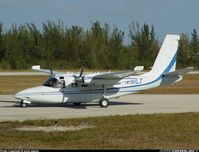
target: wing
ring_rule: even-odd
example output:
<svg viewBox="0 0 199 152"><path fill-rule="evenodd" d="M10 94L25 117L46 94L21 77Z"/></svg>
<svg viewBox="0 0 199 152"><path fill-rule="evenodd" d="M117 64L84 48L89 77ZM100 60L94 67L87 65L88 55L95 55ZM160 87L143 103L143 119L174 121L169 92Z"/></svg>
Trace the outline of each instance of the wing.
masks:
<svg viewBox="0 0 199 152"><path fill-rule="evenodd" d="M93 79L121 79L125 77L129 76L136 73L135 71L129 70L124 70L126 71L112 72L111 72L99 74L93 77Z"/></svg>
<svg viewBox="0 0 199 152"><path fill-rule="evenodd" d="M145 66L136 66L134 69L134 71L130 70L126 70L115 72L111 72L99 74L93 77L93 79L119 79L119 80L123 78L127 77L131 75L137 75L138 73L143 71L144 67Z"/></svg>
<svg viewBox="0 0 199 152"><path fill-rule="evenodd" d="M85 75L84 78L84 83L88 85L108 85L117 84L121 79L137 73L136 71L129 70L127 71L111 72L103 73L92 75Z"/></svg>
<svg viewBox="0 0 199 152"><path fill-rule="evenodd" d="M33 67L32 65L32 70L36 70L35 71L46 73L49 74L53 73L54 74L56 74L60 72L54 71L50 72L52 71L49 69L42 69L41 70L40 65L34 65Z"/></svg>

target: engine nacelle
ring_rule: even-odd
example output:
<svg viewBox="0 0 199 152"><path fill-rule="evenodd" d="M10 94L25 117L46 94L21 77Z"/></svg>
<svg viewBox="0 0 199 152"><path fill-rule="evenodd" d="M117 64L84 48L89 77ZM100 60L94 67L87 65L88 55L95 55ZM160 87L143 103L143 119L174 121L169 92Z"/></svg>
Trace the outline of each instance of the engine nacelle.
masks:
<svg viewBox="0 0 199 152"><path fill-rule="evenodd" d="M86 84L90 84L92 80L92 77L90 77L84 76L84 83Z"/></svg>

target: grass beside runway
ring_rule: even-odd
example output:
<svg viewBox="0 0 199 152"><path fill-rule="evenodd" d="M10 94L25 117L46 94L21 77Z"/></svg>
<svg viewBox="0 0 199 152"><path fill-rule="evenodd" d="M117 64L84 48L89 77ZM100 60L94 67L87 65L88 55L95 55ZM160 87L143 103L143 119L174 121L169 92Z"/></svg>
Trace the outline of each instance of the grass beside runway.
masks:
<svg viewBox="0 0 199 152"><path fill-rule="evenodd" d="M114 116L101 117L89 118L68 119L52 120L35 120L20 122L0 122L0 148L7 149L18 148L16 149L22 148L43 149L51 148L60 149L58 148L67 149L79 148L82 149L92 149L96 148L105 149L111 148L115 149L119 148L130 149L198 149L199 145L199 113L181 113L177 114L162 114L140 115ZM96 127L88 128L76 131L54 132L47 132L37 131L33 132L25 131L16 131L15 128L27 126L54 126L55 124L58 126L77 126L81 125L94 126Z"/></svg>
<svg viewBox="0 0 199 152"><path fill-rule="evenodd" d="M43 76L0 76L0 94L4 95L15 94L15 93L24 89L41 85L47 80L49 76L45 76L45 75Z"/></svg>
<svg viewBox="0 0 199 152"><path fill-rule="evenodd" d="M15 94L15 93L24 89L40 85L44 83L48 78L48 76L0 76L0 94L4 95L9 94ZM154 89L147 90L140 93L151 94L152 93L159 94L199 94L199 75L195 74L196 75L186 75L181 82L178 83L172 86L159 87Z"/></svg>

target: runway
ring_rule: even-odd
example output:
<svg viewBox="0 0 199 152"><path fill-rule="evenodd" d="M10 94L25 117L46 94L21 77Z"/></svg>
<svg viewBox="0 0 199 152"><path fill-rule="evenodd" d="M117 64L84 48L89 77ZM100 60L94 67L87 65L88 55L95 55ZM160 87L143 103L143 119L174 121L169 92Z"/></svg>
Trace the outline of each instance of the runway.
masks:
<svg viewBox="0 0 199 152"><path fill-rule="evenodd" d="M19 107L19 103L10 95L0 95L0 121L13 121L17 120L20 121L36 119L48 119L71 118L78 118L85 117L104 116L116 115L139 114L165 113L193 112L199 112L199 94L190 94L192 95L180 94L179 95L173 94L133 94L131 95L125 96L115 100L111 101L108 108L100 108L97 103L89 103L85 105L78 106L74 106L71 104L62 105L62 104L45 105L39 104L41 105L31 105L27 108L23 108Z"/></svg>

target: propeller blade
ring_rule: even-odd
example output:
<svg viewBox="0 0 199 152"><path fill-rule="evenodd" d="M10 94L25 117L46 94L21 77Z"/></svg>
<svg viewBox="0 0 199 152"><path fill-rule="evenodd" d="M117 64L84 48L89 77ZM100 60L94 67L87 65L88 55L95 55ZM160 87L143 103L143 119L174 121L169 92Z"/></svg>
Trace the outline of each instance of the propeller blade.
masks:
<svg viewBox="0 0 199 152"><path fill-rule="evenodd" d="M52 74L52 69L50 67L50 72L52 77L53 72Z"/></svg>
<svg viewBox="0 0 199 152"><path fill-rule="evenodd" d="M79 77L82 77L84 69L84 67L82 67L81 71L80 69L80 73Z"/></svg>
<svg viewBox="0 0 199 152"><path fill-rule="evenodd" d="M49 66L50 71L51 75L52 78L54 75L52 68Z"/></svg>
<svg viewBox="0 0 199 152"><path fill-rule="evenodd" d="M82 83L83 82L84 84L84 79L83 75L84 67L82 67L80 71L79 76L75 75L73 75L75 79L74 83Z"/></svg>

